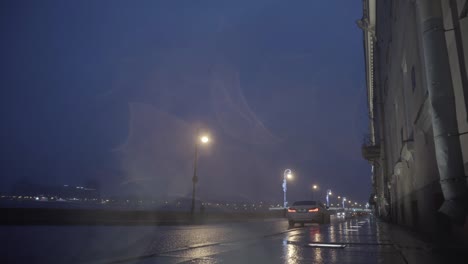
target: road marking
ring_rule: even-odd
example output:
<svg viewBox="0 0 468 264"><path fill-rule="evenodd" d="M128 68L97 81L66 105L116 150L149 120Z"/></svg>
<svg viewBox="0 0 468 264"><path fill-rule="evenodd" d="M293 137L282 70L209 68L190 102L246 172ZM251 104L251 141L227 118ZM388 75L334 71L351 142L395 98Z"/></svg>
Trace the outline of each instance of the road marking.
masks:
<svg viewBox="0 0 468 264"><path fill-rule="evenodd" d="M344 245L345 246L349 245L350 246L358 246L362 245L375 246L393 246L396 244L392 243L384 243L374 242L376 243L370 242L333 242L319 243L313 242L305 244L304 244L294 241L287 240L286 242L287 244L296 245L306 246L317 245L321 245L324 247L329 247L333 248L333 247L337 248Z"/></svg>
<svg viewBox="0 0 468 264"><path fill-rule="evenodd" d="M344 248L347 246L344 244L334 244L318 243L310 243L306 245L310 247L327 248Z"/></svg>

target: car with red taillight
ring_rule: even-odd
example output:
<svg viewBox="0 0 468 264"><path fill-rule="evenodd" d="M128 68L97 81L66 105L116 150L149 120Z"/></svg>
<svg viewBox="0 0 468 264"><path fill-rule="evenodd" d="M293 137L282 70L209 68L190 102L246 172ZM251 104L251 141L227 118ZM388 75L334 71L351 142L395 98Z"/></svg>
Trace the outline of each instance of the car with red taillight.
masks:
<svg viewBox="0 0 468 264"><path fill-rule="evenodd" d="M292 206L288 208L287 215L289 226L292 227L297 223L299 223L303 226L306 223L321 223L321 224L329 222L330 216L327 209L321 202L315 201L297 201L292 204Z"/></svg>

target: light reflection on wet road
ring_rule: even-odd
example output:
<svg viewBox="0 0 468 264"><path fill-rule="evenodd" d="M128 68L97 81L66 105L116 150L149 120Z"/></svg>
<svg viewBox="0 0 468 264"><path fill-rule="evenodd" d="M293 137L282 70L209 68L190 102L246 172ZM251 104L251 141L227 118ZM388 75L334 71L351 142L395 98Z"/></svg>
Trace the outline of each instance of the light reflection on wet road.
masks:
<svg viewBox="0 0 468 264"><path fill-rule="evenodd" d="M1 247L8 252L6 262L0 261L4 263L124 263L132 264L167 263L289 263L407 263L404 257L390 239L389 230L371 217L347 220L339 220L332 218L331 224L322 225L314 224L299 228L287 229L287 220L283 219L237 223L194 226L174 226L170 227L146 226L127 226L123 227L109 226L74 226L52 227L38 226L30 227L0 227Z"/></svg>
<svg viewBox="0 0 468 264"><path fill-rule="evenodd" d="M405 263L404 259L389 241L377 241L376 236L378 229L370 219L365 219L335 222L329 225L310 225L303 228L294 229L289 232L258 240L257 243L232 250L226 251L211 255L201 256L198 259L187 261L193 263L286 263L290 264L305 263ZM135 263L161 263L157 261L148 259L147 261ZM338 248L328 248L329 245L336 246L341 246ZM174 258L178 255L170 255ZM310 243L314 243L313 247Z"/></svg>
<svg viewBox="0 0 468 264"><path fill-rule="evenodd" d="M140 264L157 263L285 263L289 264L308 263L407 263L391 242L382 234L378 234L380 230L375 222L369 217L345 221L334 219L330 225L307 225L302 228L295 228L246 240L241 240L229 243L212 244L194 248L180 249L125 261L122 263L136 263Z"/></svg>

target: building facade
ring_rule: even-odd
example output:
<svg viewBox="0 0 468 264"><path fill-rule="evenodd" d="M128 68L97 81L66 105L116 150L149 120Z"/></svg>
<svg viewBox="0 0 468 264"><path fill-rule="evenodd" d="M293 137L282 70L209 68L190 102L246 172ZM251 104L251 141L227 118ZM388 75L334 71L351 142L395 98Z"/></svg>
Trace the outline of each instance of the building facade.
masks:
<svg viewBox="0 0 468 264"><path fill-rule="evenodd" d="M363 155L372 165L372 181L374 193L371 199L377 215L390 221L428 233L458 229L466 232L468 225L466 219L468 204L468 188L466 179L468 164L468 86L466 66L468 56L468 11L467 0L363 0L363 18L356 23L363 30L370 129L369 141L364 144L362 149Z"/></svg>

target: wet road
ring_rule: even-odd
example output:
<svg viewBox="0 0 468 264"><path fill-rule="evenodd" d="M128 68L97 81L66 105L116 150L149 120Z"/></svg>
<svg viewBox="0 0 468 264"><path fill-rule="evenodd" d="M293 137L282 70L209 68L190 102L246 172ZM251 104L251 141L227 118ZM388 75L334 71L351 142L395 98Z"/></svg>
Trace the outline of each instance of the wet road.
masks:
<svg viewBox="0 0 468 264"><path fill-rule="evenodd" d="M357 219L345 220L332 218L331 224L323 225L314 224L288 229L286 219L192 226L35 226L0 227L0 237L3 263L128 263L132 264L163 263L396 263L438 263L426 252L427 245L412 238L401 231L397 232L387 225L377 221L370 216Z"/></svg>
<svg viewBox="0 0 468 264"><path fill-rule="evenodd" d="M315 224L284 230L278 232L236 241L214 243L203 245L195 245L191 247L174 249L144 256L134 259L128 259L119 263L137 263L141 264L154 263L396 263L408 263L402 253L384 233L370 217L345 221L334 219L330 225L321 225Z"/></svg>

